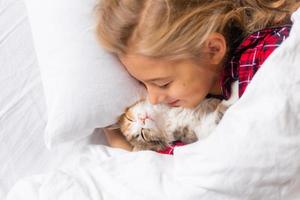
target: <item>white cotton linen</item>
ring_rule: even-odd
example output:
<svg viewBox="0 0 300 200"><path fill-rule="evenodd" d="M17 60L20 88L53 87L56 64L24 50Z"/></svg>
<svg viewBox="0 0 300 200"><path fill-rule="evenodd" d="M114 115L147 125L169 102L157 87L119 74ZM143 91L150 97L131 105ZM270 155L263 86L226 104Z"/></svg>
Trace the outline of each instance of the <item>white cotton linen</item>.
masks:
<svg viewBox="0 0 300 200"><path fill-rule="evenodd" d="M90 200L94 199L101 200L151 200L155 199L190 200L259 200L300 200L300 73L300 10L292 16L295 22L289 38L270 56L256 75L241 99L228 110L215 132L205 140L186 146L176 148L174 156L162 155L149 151L133 153L99 146L90 146L85 152L51 173L40 176L30 177L19 182L10 192L8 200L20 200L25 198L33 200L46 200L50 199L63 200Z"/></svg>
<svg viewBox="0 0 300 200"><path fill-rule="evenodd" d="M32 37L25 7L24 2L19 0L0 0L0 199L3 200L11 187L15 184L18 179L34 174L47 172L58 166L69 154L74 153L80 150L80 146L91 142L96 143L105 142L98 131L84 141L76 141L76 145L70 143L50 151L46 148L44 141L44 132L47 120L45 100L42 83L34 49L32 41Z"/></svg>
<svg viewBox="0 0 300 200"><path fill-rule="evenodd" d="M46 104L48 112L47 116L48 120L45 132L45 140L48 147L54 146L67 141L71 141L88 136L96 128L108 126L116 122L118 116L124 111L126 107L139 99L143 94L144 90L125 70L114 56L104 51L96 40L95 26L96 22L96 17L93 12L93 9L96 4L97 0L25 0L32 29L34 42L41 71L46 99Z"/></svg>

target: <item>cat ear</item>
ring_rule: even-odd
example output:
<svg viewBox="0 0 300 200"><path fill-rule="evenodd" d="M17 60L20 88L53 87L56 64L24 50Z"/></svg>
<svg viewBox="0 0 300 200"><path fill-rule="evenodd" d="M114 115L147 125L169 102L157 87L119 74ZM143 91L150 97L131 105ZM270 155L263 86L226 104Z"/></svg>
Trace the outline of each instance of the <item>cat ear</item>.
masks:
<svg viewBox="0 0 300 200"><path fill-rule="evenodd" d="M120 129L120 125L118 124L114 124L110 125L104 128L111 130Z"/></svg>

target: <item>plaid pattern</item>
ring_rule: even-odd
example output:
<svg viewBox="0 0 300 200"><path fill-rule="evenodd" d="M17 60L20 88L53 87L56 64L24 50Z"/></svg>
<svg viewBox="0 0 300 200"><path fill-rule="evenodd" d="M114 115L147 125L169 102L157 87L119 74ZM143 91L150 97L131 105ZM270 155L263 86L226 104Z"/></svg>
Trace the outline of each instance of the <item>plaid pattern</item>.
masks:
<svg viewBox="0 0 300 200"><path fill-rule="evenodd" d="M267 28L254 33L245 38L238 48L234 51L233 55L225 65L221 80L221 84L222 88L223 98L228 99L231 94L231 84L238 79L239 83L239 96L242 96L248 85L257 71L261 66L267 58L288 36L292 25L285 25L279 27L271 28ZM164 150L158 152L160 153L173 155L174 149L177 146L182 146L184 145L181 141L176 141L169 147Z"/></svg>
<svg viewBox="0 0 300 200"><path fill-rule="evenodd" d="M288 37L292 25L285 25L279 27L271 28L267 28L249 35L240 45L235 51L233 55L225 65L221 81L222 91L224 98L227 99L231 96L231 83L237 80L239 81L239 96L241 97L250 82L257 71L272 52Z"/></svg>

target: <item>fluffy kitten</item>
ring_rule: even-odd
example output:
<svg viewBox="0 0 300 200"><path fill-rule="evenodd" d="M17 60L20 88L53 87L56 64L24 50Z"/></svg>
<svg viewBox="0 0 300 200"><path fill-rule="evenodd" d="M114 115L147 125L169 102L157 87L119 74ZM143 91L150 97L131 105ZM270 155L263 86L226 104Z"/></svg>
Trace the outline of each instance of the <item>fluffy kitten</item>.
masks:
<svg viewBox="0 0 300 200"><path fill-rule="evenodd" d="M233 94L228 101L211 98L203 100L195 109L189 109L177 107L170 107L164 104L152 105L146 100L140 100L133 105L126 109L125 113L120 116L118 123L122 132L126 138L133 146L133 151L144 150L153 150L157 151L165 149L167 146L171 145L174 141L179 140L187 144L197 141L198 139L202 139L208 136L215 128L221 119L224 113L230 105L234 103L237 98L237 83L235 83L232 89Z"/></svg>

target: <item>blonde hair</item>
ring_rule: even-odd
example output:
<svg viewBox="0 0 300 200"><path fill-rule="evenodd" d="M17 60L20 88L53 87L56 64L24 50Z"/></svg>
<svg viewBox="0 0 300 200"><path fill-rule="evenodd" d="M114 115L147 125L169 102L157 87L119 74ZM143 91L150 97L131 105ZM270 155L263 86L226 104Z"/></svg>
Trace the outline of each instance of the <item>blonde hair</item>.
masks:
<svg viewBox="0 0 300 200"><path fill-rule="evenodd" d="M228 45L239 36L233 36L234 32L243 37L252 32L266 27L279 25L288 21L291 14L294 11L300 6L299 0L194 0L101 0L96 9L98 15L97 32L97 36L103 47L109 51L118 55L125 55L130 53L159 58L182 59L199 57L202 45L210 34L214 32L223 34Z"/></svg>

